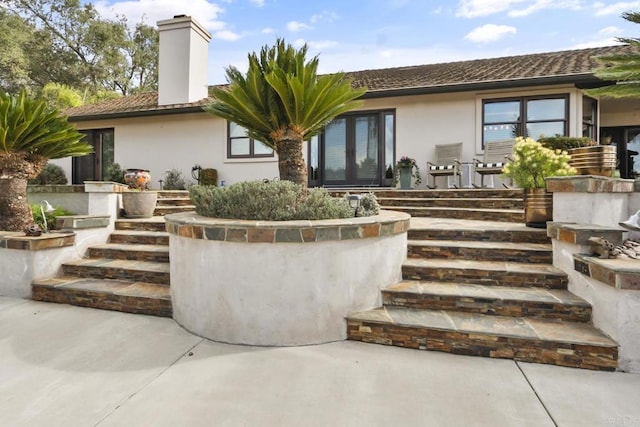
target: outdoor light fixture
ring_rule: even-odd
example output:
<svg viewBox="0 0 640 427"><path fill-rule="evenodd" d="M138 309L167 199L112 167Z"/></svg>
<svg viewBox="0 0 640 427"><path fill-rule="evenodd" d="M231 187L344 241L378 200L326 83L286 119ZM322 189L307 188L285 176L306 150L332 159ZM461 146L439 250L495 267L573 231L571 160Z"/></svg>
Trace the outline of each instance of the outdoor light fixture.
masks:
<svg viewBox="0 0 640 427"><path fill-rule="evenodd" d="M630 218L623 222L619 222L619 225L626 229L634 231L640 231L640 211L636 212L638 213L632 214Z"/></svg>
<svg viewBox="0 0 640 427"><path fill-rule="evenodd" d="M349 205L353 210L354 208L354 217L358 217L358 209L360 206L361 200L361 196L359 195L348 195L347 197L349 204Z"/></svg>
<svg viewBox="0 0 640 427"><path fill-rule="evenodd" d="M40 207L43 219L44 225L44 232L48 232L48 226L46 218L46 213L50 213L55 211L54 207L46 200L42 200L40 204Z"/></svg>

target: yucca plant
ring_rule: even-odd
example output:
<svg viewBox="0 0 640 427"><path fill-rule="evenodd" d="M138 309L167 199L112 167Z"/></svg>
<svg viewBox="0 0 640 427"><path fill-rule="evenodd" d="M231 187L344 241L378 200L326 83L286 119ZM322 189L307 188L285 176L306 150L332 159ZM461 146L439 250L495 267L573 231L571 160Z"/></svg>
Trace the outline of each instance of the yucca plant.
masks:
<svg viewBox="0 0 640 427"><path fill-rule="evenodd" d="M18 95L0 94L0 230L11 231L21 231L34 221L27 200L27 180L37 177L49 159L86 155L92 153L92 147L81 141L83 137L58 110L49 108L44 100L30 99L24 90Z"/></svg>
<svg viewBox="0 0 640 427"><path fill-rule="evenodd" d="M303 156L302 143L306 140L316 135L335 117L360 105L356 99L366 92L365 88L354 89L343 73L317 76L318 56L306 61L307 45L297 50L282 39L278 39L274 47L263 46L259 55L252 53L248 55L249 67L246 76L233 66L226 68L226 76L230 86L226 88L214 88L212 94L217 100L207 106L206 110L246 128L248 136L272 148L278 154L280 179L292 181L303 186L307 187L307 171Z"/></svg>

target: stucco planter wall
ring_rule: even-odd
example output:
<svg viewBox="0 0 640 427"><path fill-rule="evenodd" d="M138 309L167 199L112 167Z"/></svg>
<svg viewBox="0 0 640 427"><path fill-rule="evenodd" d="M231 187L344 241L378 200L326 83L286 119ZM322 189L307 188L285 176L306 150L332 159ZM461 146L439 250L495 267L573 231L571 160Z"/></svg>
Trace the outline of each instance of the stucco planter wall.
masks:
<svg viewBox="0 0 640 427"><path fill-rule="evenodd" d="M167 230L170 234L171 285L174 319L189 331L216 341L242 344L279 346L313 344L346 339L345 315L380 305L380 289L399 281L401 277L401 265L406 256L407 232L409 225L409 215L400 212L382 211L379 216L338 220L277 222L228 220L202 217L190 212L166 216Z"/></svg>

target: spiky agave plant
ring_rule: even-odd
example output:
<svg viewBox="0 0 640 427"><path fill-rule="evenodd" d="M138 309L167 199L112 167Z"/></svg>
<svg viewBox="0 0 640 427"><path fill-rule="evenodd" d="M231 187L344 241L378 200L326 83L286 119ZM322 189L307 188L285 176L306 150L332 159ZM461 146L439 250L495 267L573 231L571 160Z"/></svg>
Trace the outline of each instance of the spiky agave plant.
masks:
<svg viewBox="0 0 640 427"><path fill-rule="evenodd" d="M20 231L33 222L31 210L27 201L27 181L37 176L44 167L49 159L86 155L92 153L92 147L81 141L83 137L60 111L49 108L44 100L31 99L24 90L17 95L0 93L0 230L11 231Z"/></svg>

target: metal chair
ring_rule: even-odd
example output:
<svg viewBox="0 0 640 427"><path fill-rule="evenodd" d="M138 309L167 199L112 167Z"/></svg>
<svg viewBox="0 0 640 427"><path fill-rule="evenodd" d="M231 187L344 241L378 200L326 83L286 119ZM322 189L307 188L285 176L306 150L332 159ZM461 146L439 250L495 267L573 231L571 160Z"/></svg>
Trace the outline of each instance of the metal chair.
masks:
<svg viewBox="0 0 640 427"><path fill-rule="evenodd" d="M453 185L456 189L461 187L461 176L460 169L461 165L460 160L462 153L463 142L458 143L435 145L435 162L427 162L427 173L432 176L433 185L429 185L427 181L427 187L431 189L438 188L435 181L438 176L451 176L455 179ZM457 179L457 184L455 183Z"/></svg>
<svg viewBox="0 0 640 427"><path fill-rule="evenodd" d="M474 166L474 179L473 186L477 188L483 188L485 187L484 180L485 175L491 175L500 174L505 164L511 160L515 143L515 140L511 139L510 140L494 141L485 143L485 149L483 161L473 158ZM481 175L481 182L480 187L475 184L476 174Z"/></svg>

